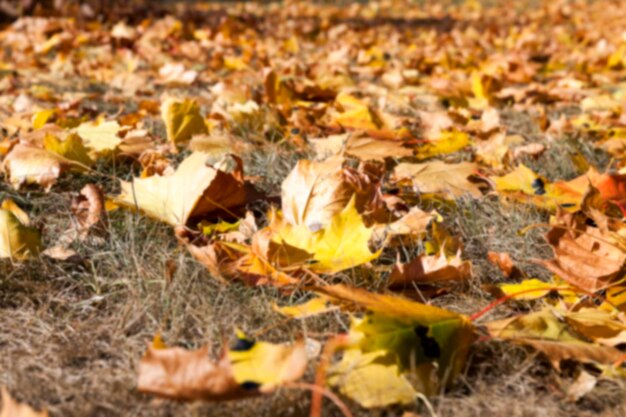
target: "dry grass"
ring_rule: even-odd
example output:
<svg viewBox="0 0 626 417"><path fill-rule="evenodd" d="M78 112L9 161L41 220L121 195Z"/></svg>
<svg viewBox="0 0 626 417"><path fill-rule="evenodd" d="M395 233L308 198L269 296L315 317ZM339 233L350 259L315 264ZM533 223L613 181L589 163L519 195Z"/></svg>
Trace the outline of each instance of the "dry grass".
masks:
<svg viewBox="0 0 626 417"><path fill-rule="evenodd" d="M121 415L154 416L299 416L308 414L309 393L285 389L273 396L224 404L185 404L156 400L135 392L135 369L148 340L159 330L171 343L191 347L211 342L216 350L223 339L230 339L235 327L269 340L285 341L303 334L313 337L346 329L347 319L339 314L297 322L286 321L271 310L271 303L296 302L303 294L286 296L271 288L248 288L238 284L221 286L177 244L170 228L133 213L117 211L110 214L111 234L105 242L81 245L76 248L86 261L80 264L42 259L14 266L4 259L0 264L0 349L0 384L8 386L18 398L39 406L47 405L53 416L112 416ZM590 396L575 404L565 401L563 390L571 380L553 371L541 358L527 350L496 342L481 342L474 347L466 370L452 389L429 401L437 416L551 416L620 415L622 386L606 381ZM539 228L523 236L518 233L525 225L546 222L546 215L529 206L504 206L494 195L480 200L459 200L455 206L440 207L451 231L463 237L465 256L473 262L475 276L466 291L443 297L436 302L458 311L472 312L491 301L481 286L503 280L501 273L484 259L488 250L509 252L528 276L546 277L543 270L527 260L548 255ZM45 226L47 236L57 236L70 223L70 193L45 194L33 191L20 199L34 215L34 222ZM245 157L251 172L267 175L264 187L270 194L279 192L279 185L299 156L277 146L273 152L256 152ZM345 279L363 285L378 286L381 282L354 270ZM400 416L404 410L369 412L350 404L357 415ZM502 307L492 313L493 317L509 314L520 305ZM428 407L417 403L413 411L428 415ZM331 404L326 404L326 416L340 415ZM418 242L404 254L410 257L420 247ZM2 192L19 199L13 191L7 189ZM67 181L82 181L77 177ZM113 182L104 186L114 188Z"/></svg>
<svg viewBox="0 0 626 417"><path fill-rule="evenodd" d="M272 310L272 303L292 303L307 295L298 293L286 295L272 288L249 288L237 283L223 287L176 242L171 228L151 221L138 214L120 211L110 213L110 234L104 242L87 242L74 247L86 261L79 263L61 262L43 258L18 265L0 259L0 385L6 385L14 396L36 406L46 406L53 417L112 416L188 417L203 416L307 416L310 393L286 388L272 396L236 402L215 404L189 404L158 400L138 393L135 388L136 367L147 343L158 330L169 343L189 347L211 343L216 353L223 340L231 340L234 327L271 341L289 341L303 334L315 338L347 329L348 319L339 313L298 322L287 321ZM535 416L624 416L623 387L616 382L602 381L594 392L578 402L568 402L563 393L576 369L573 365L558 375L540 356L525 349L493 341L486 341L475 344L464 372L452 388L431 399L431 407L438 417ZM529 277L547 278L546 271L529 260L550 255L539 227L521 235L520 230L531 224L546 223L547 214L529 206L504 205L494 195L478 200L459 200L455 206L438 207L452 232L462 237L465 257L473 262L475 276L464 291L438 298L437 303L460 312L473 313L493 300L482 286L503 281L501 272L486 261L487 251L508 252ZM19 194L1 184L0 197L11 196L32 215L34 223L43 226L50 245L72 222L69 209L72 193L55 190L78 190L87 182L99 182L107 192L116 192L120 174L127 178L131 172L106 165L97 169L107 175L66 177L49 195L33 190ZM308 157L280 143L269 143L265 148L243 155L248 175L261 177L258 185L270 195L278 195L282 181L299 158ZM589 147L580 137L549 143L550 149L540 159L524 161L549 178L572 178L578 173L568 154L579 151L600 169L608 164L608 158ZM531 115L505 110L502 118L511 133L519 133L534 140L545 141ZM412 407L369 412L349 403L356 416L399 417L407 410L429 417L429 408L419 401ZM362 286L378 288L384 280L365 269L351 271L340 279ZM527 306L517 303L494 310L490 317L504 316ZM238 131L241 140L253 141L254 127L243 126ZM99 111L115 113L119 107L97 101L91 104ZM420 251L420 241L404 249L408 259ZM326 402L324 416L340 415L333 405ZM162 137L162 125L156 121L151 129ZM125 104L130 112L133 102ZM87 86L75 84L77 90Z"/></svg>

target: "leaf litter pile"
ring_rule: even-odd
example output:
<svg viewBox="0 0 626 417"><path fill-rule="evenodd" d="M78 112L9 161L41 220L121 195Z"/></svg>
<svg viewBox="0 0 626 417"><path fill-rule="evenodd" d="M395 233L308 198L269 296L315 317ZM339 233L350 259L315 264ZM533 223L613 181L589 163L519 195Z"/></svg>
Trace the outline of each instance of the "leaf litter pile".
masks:
<svg viewBox="0 0 626 417"><path fill-rule="evenodd" d="M0 216L0 376L2 417L143 415L344 416L624 415L626 411L626 94L626 3L606 1L403 3L389 1L335 6L305 2L223 5L206 3L175 5L156 13L97 16L87 8L69 9L71 17L52 17L58 10L38 9L3 26L0 109L2 186Z"/></svg>

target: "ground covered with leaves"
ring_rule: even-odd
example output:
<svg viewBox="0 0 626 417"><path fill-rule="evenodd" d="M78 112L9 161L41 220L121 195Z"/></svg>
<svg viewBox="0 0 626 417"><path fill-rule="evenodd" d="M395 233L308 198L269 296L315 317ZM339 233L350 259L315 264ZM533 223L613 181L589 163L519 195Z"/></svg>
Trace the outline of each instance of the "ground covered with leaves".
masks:
<svg viewBox="0 0 626 417"><path fill-rule="evenodd" d="M369 2L336 6L303 2L256 4L169 3L156 10L118 7L105 12L72 2L28 7L28 16L11 17L0 32L0 113L2 173L0 219L0 416L319 416L620 416L626 414L626 284L626 83L626 5L616 1L468 2Z"/></svg>

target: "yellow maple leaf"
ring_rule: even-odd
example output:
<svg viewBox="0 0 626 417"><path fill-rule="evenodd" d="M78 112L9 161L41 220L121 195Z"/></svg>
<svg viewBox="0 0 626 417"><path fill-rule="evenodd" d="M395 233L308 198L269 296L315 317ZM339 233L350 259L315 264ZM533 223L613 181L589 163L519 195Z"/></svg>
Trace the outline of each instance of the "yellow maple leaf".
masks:
<svg viewBox="0 0 626 417"><path fill-rule="evenodd" d="M270 227L274 233L272 240L279 244L284 244L304 251L313 255L313 263L310 268L317 272L334 273L363 264L377 258L382 250L372 253L368 244L374 232L373 228L366 227L361 216L356 209L354 196L343 210L332 217L327 227L318 231L312 231L305 225L292 225L279 219Z"/></svg>
<svg viewBox="0 0 626 417"><path fill-rule="evenodd" d="M267 392L284 383L294 381L300 378L306 370L307 358L304 341L299 341L290 346L250 340L242 333L238 331L238 339L236 344L228 350L227 356L231 363L233 375L236 382L240 384L248 384L252 383L260 387L261 392Z"/></svg>

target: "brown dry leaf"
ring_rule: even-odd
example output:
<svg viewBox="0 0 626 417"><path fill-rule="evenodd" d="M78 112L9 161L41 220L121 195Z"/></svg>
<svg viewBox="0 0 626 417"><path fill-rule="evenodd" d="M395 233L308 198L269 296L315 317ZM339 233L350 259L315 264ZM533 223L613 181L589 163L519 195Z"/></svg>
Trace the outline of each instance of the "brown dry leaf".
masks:
<svg viewBox="0 0 626 417"><path fill-rule="evenodd" d="M626 260L626 254L615 239L615 235L604 232L597 228L584 225L578 226L573 214L561 214L552 228L545 237L554 250L554 259L538 261L548 269L571 284L586 291L595 292L609 285L622 269Z"/></svg>
<svg viewBox="0 0 626 417"><path fill-rule="evenodd" d="M208 346L195 350L190 351L182 348L173 348L161 349L149 346L139 365L137 387L140 392L152 394L171 399L191 401L197 400L212 401L242 398L253 394L245 391L236 381L232 372L232 368L229 358L224 355L216 362L210 359Z"/></svg>
<svg viewBox="0 0 626 417"><path fill-rule="evenodd" d="M395 167L392 176L393 180L400 183L405 182L412 184L415 189L420 193L425 194L441 194L444 198L453 199L468 195L477 198L482 196L480 189L475 183L469 181L469 177L477 173L479 167L476 163L464 162L453 164L449 164L442 161L435 161L420 164L402 163Z"/></svg>
<svg viewBox="0 0 626 417"><path fill-rule="evenodd" d="M71 210L78 225L77 231L79 240L83 240L87 238L89 232L93 229L101 234L106 232L107 228L107 220L104 199L104 195L100 187L94 184L88 184L84 186L79 195L72 200Z"/></svg>
<svg viewBox="0 0 626 417"><path fill-rule="evenodd" d="M497 252L489 251L487 257L490 263L498 267L507 278L509 278L521 275L521 273L517 267L514 264L509 253L501 252Z"/></svg>
<svg viewBox="0 0 626 417"><path fill-rule="evenodd" d="M2 387L1 391L2 404L2 408L0 411L0 417L48 417L48 412L45 410L38 412L33 409L29 405L20 403L14 400L10 395L6 388Z"/></svg>
<svg viewBox="0 0 626 417"><path fill-rule="evenodd" d="M557 341L518 338L514 340L521 344L530 346L546 355L555 369L560 369L560 363L564 360L575 360L587 363L608 364L612 364L623 358L623 354L620 350L610 347L585 343L565 343Z"/></svg>
<svg viewBox="0 0 626 417"><path fill-rule="evenodd" d="M436 284L465 281L471 277L471 263L467 261L463 261L458 253L453 257L448 258L443 251L439 255L423 256L418 257L405 264L397 262L389 276L388 285L391 288L409 287L413 284Z"/></svg>
<svg viewBox="0 0 626 417"><path fill-rule="evenodd" d="M141 177L144 178L156 175L163 176L168 176L174 174L175 170L170 161L164 154L162 151L158 150L148 149L139 155L138 161L142 167Z"/></svg>

